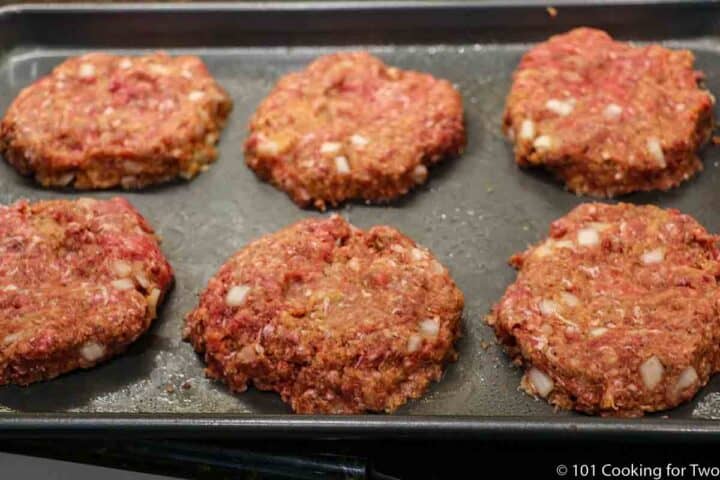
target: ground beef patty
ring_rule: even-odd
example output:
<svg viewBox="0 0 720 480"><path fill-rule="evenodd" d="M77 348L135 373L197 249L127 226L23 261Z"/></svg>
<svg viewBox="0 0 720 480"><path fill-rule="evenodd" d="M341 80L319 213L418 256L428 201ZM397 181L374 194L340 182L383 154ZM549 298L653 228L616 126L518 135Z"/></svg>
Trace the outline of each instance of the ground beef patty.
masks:
<svg viewBox="0 0 720 480"><path fill-rule="evenodd" d="M436 79L427 74L389 67L377 58L364 52L330 54L319 58L302 71L284 76L255 112L250 124L250 135L245 144L246 162L255 172L289 194L296 203L302 206L313 205L320 209L351 199L361 199L374 202L385 201L401 196L413 187L426 181L429 167L445 157L459 155L465 143L462 102L459 94L448 81Z"/></svg>
<svg viewBox="0 0 720 480"><path fill-rule="evenodd" d="M691 398L720 367L720 325L718 277L720 273L720 253L717 248L718 237L711 235L692 218L675 210L665 210L652 206L583 204L550 225L550 238L510 259L520 273L487 319L515 361L527 369L521 385L527 392L547 398L554 405L595 414L634 415L673 407Z"/></svg>
<svg viewBox="0 0 720 480"><path fill-rule="evenodd" d="M50 74L23 90L10 106L0 126L0 151L8 162L23 174L32 175L44 186L73 186L79 189L99 189L119 186L130 189L167 181L179 176L188 179L205 169L216 157L215 145L231 106L231 99L210 75L202 61L194 56L172 57L159 53L138 57L118 56L101 53L92 53L65 61Z"/></svg>
<svg viewBox="0 0 720 480"><path fill-rule="evenodd" d="M365 231L355 228L338 215L327 219L307 219L253 242L234 255L210 281L197 309L188 315L185 336L204 355L209 377L223 380L235 391L244 391L250 382L261 390L275 390L298 413L350 413L368 411L393 411L409 399L421 396L432 380L439 380L445 363L456 358L453 342L459 337L463 297L446 270L430 253L391 227L377 226Z"/></svg>
<svg viewBox="0 0 720 480"><path fill-rule="evenodd" d="M576 193L607 197L639 190L670 189L703 168L696 152L708 139L712 131L714 97L698 85L703 73L693 70L694 56L687 50L674 51L655 45L636 47L614 40L603 31L585 28L578 28L538 45L525 54L515 74L504 117L504 130L515 143L516 160L520 166L543 166L565 182L568 188Z"/></svg>
<svg viewBox="0 0 720 480"><path fill-rule="evenodd" d="M39 380L48 379L77 368L88 368L121 352L146 330L156 315L156 308L170 285L173 272L160 250L152 230L140 214L125 200L120 198L104 201L83 198L75 201L61 200L30 203L24 200L8 206L0 206L0 385L10 383L25 385Z"/></svg>

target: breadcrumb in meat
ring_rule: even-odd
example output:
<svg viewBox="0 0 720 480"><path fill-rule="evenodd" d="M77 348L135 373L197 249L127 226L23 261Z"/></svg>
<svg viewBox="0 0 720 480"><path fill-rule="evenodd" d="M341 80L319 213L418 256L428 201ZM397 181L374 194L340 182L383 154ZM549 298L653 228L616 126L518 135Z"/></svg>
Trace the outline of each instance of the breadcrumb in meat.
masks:
<svg viewBox="0 0 720 480"><path fill-rule="evenodd" d="M409 399L420 397L432 381L440 379L444 365L457 357L453 345L460 333L463 297L446 270L429 252L391 227L377 226L365 231L354 227L338 216L325 219L308 219L254 241L230 258L210 281L196 309L187 316L184 334L198 352L204 355L208 376L224 381L234 392L244 391L250 383L259 389L276 391L297 413L358 413L366 411L393 411Z"/></svg>
<svg viewBox="0 0 720 480"><path fill-rule="evenodd" d="M72 186L78 189L102 189L116 187L133 189L168 181L178 177L189 179L206 169L217 156L215 145L232 105L229 96L214 80L201 60L194 56L171 57L162 53L139 56L120 56L101 53L91 53L64 61L49 74L23 90L12 103L0 125L0 154L23 175L31 175L46 188Z"/></svg>

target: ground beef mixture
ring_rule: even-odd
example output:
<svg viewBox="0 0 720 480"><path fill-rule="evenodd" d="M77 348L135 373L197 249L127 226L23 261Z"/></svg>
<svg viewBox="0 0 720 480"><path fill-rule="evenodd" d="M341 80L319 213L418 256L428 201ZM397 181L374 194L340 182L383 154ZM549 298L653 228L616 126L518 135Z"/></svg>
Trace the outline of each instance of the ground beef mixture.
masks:
<svg viewBox="0 0 720 480"><path fill-rule="evenodd" d="M426 250L390 226L377 226L365 231L354 227L337 215L326 219L308 219L254 241L230 258L210 281L196 309L187 316L185 336L205 358L208 376L225 381L233 391L241 392L250 384L262 390L275 390L298 413L358 413L366 411L393 411L409 399L420 397L432 381L440 379L444 365L457 357L453 345L460 333L463 296L443 266Z"/></svg>
<svg viewBox="0 0 720 480"><path fill-rule="evenodd" d="M556 406L595 414L634 415L671 408L690 399L720 367L720 324L719 299L720 253L717 247L718 237L710 234L690 216L652 206L583 204L552 224L549 238L512 258L511 262L519 271L518 277L495 306L488 321L514 361L525 368L522 386L528 393L543 397Z"/></svg>
<svg viewBox="0 0 720 480"><path fill-rule="evenodd" d="M78 368L88 368L121 352L148 328L172 280L173 271L161 252L151 227L125 199L99 200L82 198L77 200L59 200L30 203L24 200L8 206L0 206L0 385L11 383L23 385L51 378Z"/></svg>
<svg viewBox="0 0 720 480"><path fill-rule="evenodd" d="M250 124L250 135L245 144L246 162L257 174L288 193L297 204L323 209L328 205L334 206L346 200L387 201L400 196L427 180L429 167L447 157L459 155L465 144L462 101L458 92L449 82L437 79L427 74L390 67L366 52L343 52L320 57L304 70L284 76L255 112Z"/></svg>
<svg viewBox="0 0 720 480"><path fill-rule="evenodd" d="M713 126L714 97L699 85L703 73L694 69L694 56L687 50L672 50L656 45L638 47L615 41L603 31L586 28L579 28L537 45L524 55L515 74L504 116L504 130L514 143L517 163L522 166L542 166L561 179L572 192L607 197L642 190L666 190L689 178L703 168L696 151L709 139Z"/></svg>
<svg viewBox="0 0 720 480"><path fill-rule="evenodd" d="M118 186L131 189L168 181L177 177L192 178L216 158L216 142L231 108L231 100L211 76L201 60L194 56L173 57L160 53L136 57L93 53L66 60L47 75L23 90L10 106L0 125L0 154L22 174L31 175L42 185L48 187L74 186L79 189L104 189Z"/></svg>

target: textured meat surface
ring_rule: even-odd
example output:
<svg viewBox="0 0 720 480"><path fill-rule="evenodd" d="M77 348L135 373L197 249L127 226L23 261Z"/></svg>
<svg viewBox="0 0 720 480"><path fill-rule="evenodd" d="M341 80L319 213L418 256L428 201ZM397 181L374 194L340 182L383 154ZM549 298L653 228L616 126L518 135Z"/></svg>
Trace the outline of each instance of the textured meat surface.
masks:
<svg viewBox="0 0 720 480"><path fill-rule="evenodd" d="M431 381L440 379L444 364L457 356L452 343L459 337L464 298L446 270L430 253L391 227L378 226L365 231L355 228L337 215L327 219L307 219L253 242L230 258L210 281L196 309L188 315L185 334L198 352L204 352L208 376L225 381L233 391L244 391L250 382L260 389L276 391L298 413L348 413L368 411L392 411L409 399L421 396Z"/></svg>
<svg viewBox="0 0 720 480"><path fill-rule="evenodd" d="M23 90L10 106L0 126L0 150L7 161L24 174L32 175L44 186L73 186L80 189L108 188L118 186L134 188L170 180L176 177L192 178L216 158L215 144L231 107L231 99L214 80L201 60L194 56L173 57L160 53L135 57L92 53L66 60L47 75Z"/></svg>
<svg viewBox="0 0 720 480"><path fill-rule="evenodd" d="M147 329L156 315L156 308L171 283L172 270L160 250L152 230L140 214L125 200L120 198L104 201L83 198L75 201L60 200L29 203L24 200L8 206L0 206L0 384L14 383L23 385L55 376L77 368L88 368L122 351Z"/></svg>
<svg viewBox="0 0 720 480"><path fill-rule="evenodd" d="M246 163L258 174L289 194L294 201L302 206L313 205L323 210L327 204L334 206L346 200L386 201L402 195L415 186L426 181L429 167L446 157L458 155L465 145L462 99L451 83L420 72L402 70L385 65L381 60L365 52L351 52L327 55L319 58L302 71L289 74L282 78L256 111L250 123L250 134L245 145Z"/></svg>
<svg viewBox="0 0 720 480"><path fill-rule="evenodd" d="M591 413L629 415L670 408L690 399L720 367L720 319L718 310L720 262L716 236L711 235L692 218L675 210L665 210L652 206L583 204L552 224L549 238L511 259L519 271L518 278L496 305L488 320L513 358L527 369L522 386L530 393L545 397L555 405Z"/></svg>
<svg viewBox="0 0 720 480"><path fill-rule="evenodd" d="M657 45L638 47L615 41L603 31L580 27L562 35L555 36L533 48L524 55L515 73L504 116L504 130L515 143L515 158L520 166L543 166L564 181L569 189L577 193L598 196L612 196L639 190L670 189L702 169L696 152L708 139L712 131L714 97L698 85L703 75L694 69L694 57L688 50L670 50Z"/></svg>

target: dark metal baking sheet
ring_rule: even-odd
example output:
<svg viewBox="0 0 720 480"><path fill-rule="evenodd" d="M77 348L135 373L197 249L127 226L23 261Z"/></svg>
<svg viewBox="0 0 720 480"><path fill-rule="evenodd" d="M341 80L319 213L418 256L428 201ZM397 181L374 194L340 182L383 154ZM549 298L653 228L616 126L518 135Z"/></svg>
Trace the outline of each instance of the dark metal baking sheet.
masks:
<svg viewBox="0 0 720 480"><path fill-rule="evenodd" d="M692 49L712 91L720 93L720 4L712 2L689 4L661 3L620 5L614 2L577 6L556 2L558 17L550 17L543 6L514 3L508 6L485 2L476 4L336 3L67 6L25 6L0 9L0 108L3 112L17 92L68 56L98 49L138 52L157 49L199 54L236 104L221 141L219 161L192 182L176 183L140 192L88 193L99 198L125 194L163 236L163 249L176 271L176 284L152 329L122 356L102 366L24 388L0 387L0 434L132 433L185 435L348 436L567 436L583 435L637 437L653 432L665 438L706 438L720 432L720 406L720 378L716 378L691 403L661 415L631 420L608 420L557 411L517 390L520 375L497 346L482 317L516 275L506 264L507 256L544 236L551 221L582 201L543 174L518 170L512 160L511 148L500 135L500 117L513 69L529 44L577 25L597 25L622 38L663 43ZM341 417L293 416L275 394L255 391L234 395L203 377L201 360L180 337L183 315L196 304L197 294L226 257L250 240L317 212L298 209L285 195L259 180L244 166L241 147L249 115L281 74L300 68L315 57L342 48L367 48L395 66L426 71L454 82L464 97L469 144L463 157L435 168L427 185L403 199L386 206L349 205L336 210L360 227L386 223L397 227L433 251L449 268L466 297L463 338L459 344L460 358L421 400L413 401L394 414ZM696 217L711 230L720 232L720 188L720 156L714 148L704 153L705 172L671 192L630 195L622 200L678 208ZM0 167L0 201L76 197L76 192L42 190L3 163Z"/></svg>

